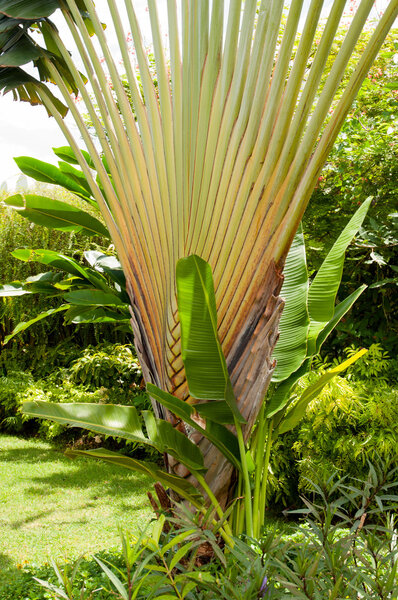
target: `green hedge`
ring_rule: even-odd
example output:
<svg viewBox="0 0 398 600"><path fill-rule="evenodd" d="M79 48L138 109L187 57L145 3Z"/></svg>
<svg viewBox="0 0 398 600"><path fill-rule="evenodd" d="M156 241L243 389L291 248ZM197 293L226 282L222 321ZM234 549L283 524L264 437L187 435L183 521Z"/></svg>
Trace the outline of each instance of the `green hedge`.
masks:
<svg viewBox="0 0 398 600"><path fill-rule="evenodd" d="M325 482L336 469L341 476L365 477L369 467L368 461L375 462L379 460L386 464L398 464L398 387L389 384L381 378L355 379L351 374L346 377L337 377L325 387L321 395L309 405L305 417L295 429L288 433L279 437L275 445L271 464L270 506L284 507L301 505L300 497L308 488L308 479L319 478ZM316 372L307 377L310 381L316 379ZM305 380L300 383L305 388Z"/></svg>
<svg viewBox="0 0 398 600"><path fill-rule="evenodd" d="M132 348L128 345L114 344L104 344L97 346L90 346L77 354L77 349L63 344L54 350L50 350L49 355L41 360L42 367L40 371L40 360L36 364L36 368L30 371L11 370L9 362L4 365L4 375L0 377L0 429L9 433L35 433L48 440L57 438L67 432L64 426L44 420L36 421L22 415L20 409L23 402L39 400L54 402L89 402L123 404L133 404L140 409L149 407L149 400L142 387L142 372ZM57 355L57 361L52 361L53 353ZM47 362L48 374L44 366ZM54 362L58 363L55 367Z"/></svg>

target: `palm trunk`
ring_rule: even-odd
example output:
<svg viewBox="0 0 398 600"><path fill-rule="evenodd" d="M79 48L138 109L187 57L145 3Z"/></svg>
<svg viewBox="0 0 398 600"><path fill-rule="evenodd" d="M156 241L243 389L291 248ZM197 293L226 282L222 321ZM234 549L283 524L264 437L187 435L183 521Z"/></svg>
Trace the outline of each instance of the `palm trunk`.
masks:
<svg viewBox="0 0 398 600"><path fill-rule="evenodd" d="M231 379L241 412L247 422L244 428L244 435L247 440L259 411L271 378L273 369L272 353L278 337L278 325L283 306L283 300L278 296L283 280L280 267L272 263L263 279L259 281L259 286L251 295L251 301L245 303L246 310L242 313L241 321L237 322L234 334L228 337L229 345L221 338ZM201 448L207 469L206 480L222 507L226 506L231 498L235 481L233 468L221 453L204 437L181 422L159 404L154 401L153 406L156 415L168 420L182 431ZM175 342L171 349L174 357L174 362L168 365L168 380L160 380L154 364L144 330L133 310L132 324L135 338L135 344L142 367L145 380L165 389L182 399L189 400L189 394L183 368L181 368L179 324L177 314L172 333ZM186 467L168 456L166 460L169 471L190 479L195 483Z"/></svg>

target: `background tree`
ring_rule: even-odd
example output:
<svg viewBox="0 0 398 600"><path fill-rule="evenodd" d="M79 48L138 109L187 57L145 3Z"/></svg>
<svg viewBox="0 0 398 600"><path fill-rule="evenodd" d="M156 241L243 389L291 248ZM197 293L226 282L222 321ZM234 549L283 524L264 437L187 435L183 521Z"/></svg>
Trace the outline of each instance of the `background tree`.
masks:
<svg viewBox="0 0 398 600"><path fill-rule="evenodd" d="M341 353L344 347L359 340L367 347L374 343L379 343L394 356L397 352L397 322L398 248L397 194L396 183L398 175L397 146L397 108L398 104L396 74L398 60L397 29L390 31L385 43L355 100L323 170L304 217L304 227L307 240L310 271L318 269L322 255L326 251L346 220L367 197L372 197L372 205L358 237L348 251L344 276L341 291L346 294L353 290L360 283L367 283L368 289L355 305L347 319L338 326L335 335L327 347L335 353ZM364 32L358 51L359 53L370 33ZM334 211L328 210L332 202L334 206ZM339 34L344 35L345 27Z"/></svg>

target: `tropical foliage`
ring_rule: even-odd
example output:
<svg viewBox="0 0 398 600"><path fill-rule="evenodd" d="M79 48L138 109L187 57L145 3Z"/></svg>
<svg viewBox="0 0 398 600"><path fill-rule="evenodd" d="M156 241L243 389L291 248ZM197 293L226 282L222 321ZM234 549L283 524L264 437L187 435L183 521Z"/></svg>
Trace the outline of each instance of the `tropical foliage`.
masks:
<svg viewBox="0 0 398 600"><path fill-rule="evenodd" d="M196 255L178 261L177 270L177 300L182 329L182 355L191 396L197 401L192 406L150 384L146 385L150 395L193 429L205 436L239 472L237 497L244 495L244 510L237 502L231 520L233 530L236 534L244 527L249 535L258 537L263 526L271 447L277 435L293 429L303 416L308 403L317 396L331 379L358 359L365 351L354 353L348 360L325 373L304 391L298 400L291 394L300 376L309 368L314 354L318 352L321 344L364 289L361 288L335 308L334 303L342 273L345 249L361 225L369 205L369 201L359 209L338 238L309 289L305 263L305 249L302 234L298 234L288 257L285 283L286 307L281 325L281 341L276 350L281 365L275 370L275 379L281 384L261 410L255 425L256 436L249 435L250 445L247 453L242 427L243 419L239 412L217 332L217 315L213 281L210 266ZM170 455L169 461L180 462L186 469L185 475L190 473L208 496L223 522L226 517L202 475L206 471L200 450L166 421L157 419L147 412L143 413L147 436L143 432L136 409L132 407L89 406L65 405L61 407L38 402L24 404L24 412L30 415L48 418L58 423L87 428L94 432L121 437L136 442L146 444ZM82 454L149 473L198 507L198 498L192 496L193 486L187 487L188 481L179 477L172 478L153 466L106 451L94 450ZM229 524L223 532L226 541L230 541ZM236 436L224 426L234 423ZM293 344L285 344L286 333L292 338ZM298 355L297 365L290 357ZM304 303L297 311L297 300ZM294 275L299 272L299 281ZM80 453L74 451L72 457Z"/></svg>
<svg viewBox="0 0 398 600"><path fill-rule="evenodd" d="M51 560L50 565L39 569L25 566L18 583L5 588L2 600L13 600L18 596L33 600L44 600L50 593L53 598L67 600L104 600L113 597L124 600L152 598L199 600L256 600L260 598L279 600L298 599L323 600L327 597L370 600L394 597L397 592L397 549L394 530L397 521L387 512L394 509L398 500L395 469L383 469L377 463L371 464L365 480L340 480L334 474L324 483L310 482L311 500L306 498L305 521L299 524L269 527L261 541L234 539L234 548L219 548L217 539L207 521L201 521L185 508L180 506L171 531L162 515L152 531L147 529L137 536L123 531L121 552L97 552L89 559L83 557L71 562ZM375 522L383 523L381 527L374 527Z"/></svg>
<svg viewBox="0 0 398 600"><path fill-rule="evenodd" d="M19 26L20 18L44 17L35 22L51 54L27 52L8 32L2 40L5 69L19 93L21 88L9 52L18 51L23 60L44 64L74 118L89 153L81 151L63 119L64 111L42 83L36 84L35 93L58 122L98 204L116 248L126 280L138 356L155 403L156 417L146 415L147 436L140 428L134 411L121 406L119 432L145 441L177 460L170 471L155 475L200 507L199 494L187 480L175 477L183 463L218 507L230 497L232 467L227 468L223 439L235 437L224 424L235 424L238 452L228 451L234 467L241 468L244 484L246 528L251 534L249 465L245 445L261 407L273 367L272 357L283 303L278 297L282 282L281 269L321 169L354 98L398 12L396 0L390 1L343 92L338 88L373 3L362 0L330 70L327 61L345 2L335 0L314 55L313 44L323 4L312 1L299 41L295 46L303 2L294 0L290 6L282 38L278 37L283 2L230 2L224 30L224 3L182 3L181 23L174 2L167 3L169 65L164 53L157 4L152 0L148 4L157 77L154 85L132 1L125 0L126 19L121 19L115 0L109 0L112 24L118 42L130 90L128 97L101 23L90 0L62 3L61 9L83 63L89 87L48 18L59 4L55 1L13 4L4 0L0 3L5 29ZM196 349L199 337L177 306L177 277L189 260L196 268L189 274L187 290L179 289L179 298L201 315L192 298L193 290L203 290L207 339L212 350L211 377L198 380L190 344ZM109 432L106 412L115 419L115 407L99 407L96 414L80 405L73 423L92 423ZM99 140L100 149L95 145L70 92L76 84ZM316 306L313 328L319 336L334 315L334 303L325 311ZM201 453L189 437L196 421L195 397L202 401ZM124 22L131 30L142 88L131 63ZM109 293L108 284L95 272L87 280L103 294ZM51 409L52 416L66 421L65 406ZM90 36L94 31L104 58L100 60ZM84 275L74 264L74 276ZM105 460L122 461L106 453Z"/></svg>
<svg viewBox="0 0 398 600"><path fill-rule="evenodd" d="M369 196L373 198L369 213L354 243L348 251L342 289L347 294L362 282L368 284L368 291L358 300L350 316L336 328L337 333L329 343L328 348L338 355L344 347L361 339L365 346L378 342L393 355L397 353L396 318L398 312L396 304L397 268L398 259L397 251L396 182L398 174L397 149L397 93L396 74L398 57L397 30L393 29L387 38L385 44L362 86L325 165L304 217L304 226L307 244L310 273L318 268L323 255L332 240L355 209L357 204ZM358 49L359 53L370 33L365 33L363 42ZM333 211L328 210L332 202L334 207Z"/></svg>

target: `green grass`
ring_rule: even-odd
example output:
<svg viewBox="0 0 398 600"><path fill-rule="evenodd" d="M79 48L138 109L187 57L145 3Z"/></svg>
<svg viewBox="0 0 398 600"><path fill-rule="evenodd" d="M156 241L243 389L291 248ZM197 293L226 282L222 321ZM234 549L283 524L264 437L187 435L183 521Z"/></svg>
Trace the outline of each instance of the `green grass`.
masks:
<svg viewBox="0 0 398 600"><path fill-rule="evenodd" d="M151 480L140 475L102 463L85 459L70 460L64 456L62 450L56 449L47 443L33 439L24 439L0 434L0 582L12 579L18 568L27 563L40 565L47 561L48 557L73 557L119 545L119 526L134 532L145 527L152 515L146 493L151 488Z"/></svg>

